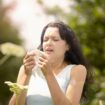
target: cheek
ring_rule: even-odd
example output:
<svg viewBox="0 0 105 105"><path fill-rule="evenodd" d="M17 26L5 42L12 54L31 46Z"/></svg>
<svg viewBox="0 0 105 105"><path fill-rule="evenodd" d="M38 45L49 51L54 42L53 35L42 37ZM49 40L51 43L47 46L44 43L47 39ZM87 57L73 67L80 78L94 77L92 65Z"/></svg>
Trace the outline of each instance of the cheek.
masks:
<svg viewBox="0 0 105 105"><path fill-rule="evenodd" d="M66 50L65 47L61 46L57 46L59 47L56 47L56 50L58 54L63 55L64 55Z"/></svg>
<svg viewBox="0 0 105 105"><path fill-rule="evenodd" d="M60 54L64 55L67 50L67 47L64 45L62 45L57 48L57 49Z"/></svg>
<svg viewBox="0 0 105 105"><path fill-rule="evenodd" d="M55 45L57 48L64 51L67 50L67 45L64 43L59 43L57 46Z"/></svg>

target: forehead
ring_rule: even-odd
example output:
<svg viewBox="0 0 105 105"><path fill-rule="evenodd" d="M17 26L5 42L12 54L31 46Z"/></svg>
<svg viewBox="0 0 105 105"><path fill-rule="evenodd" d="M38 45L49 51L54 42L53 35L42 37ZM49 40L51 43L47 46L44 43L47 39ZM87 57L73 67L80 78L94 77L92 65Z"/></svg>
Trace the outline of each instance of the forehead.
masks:
<svg viewBox="0 0 105 105"><path fill-rule="evenodd" d="M44 37L47 36L60 36L59 31L60 30L56 27L48 27L45 32Z"/></svg>

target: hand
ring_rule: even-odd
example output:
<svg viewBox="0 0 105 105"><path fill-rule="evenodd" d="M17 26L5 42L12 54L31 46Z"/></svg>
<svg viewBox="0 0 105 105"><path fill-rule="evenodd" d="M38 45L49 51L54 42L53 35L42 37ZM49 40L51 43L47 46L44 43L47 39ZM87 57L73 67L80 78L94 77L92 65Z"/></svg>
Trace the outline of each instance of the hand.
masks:
<svg viewBox="0 0 105 105"><path fill-rule="evenodd" d="M51 68L51 64L49 63L47 55L44 54L39 57L38 65L41 69L44 75L45 76L52 72Z"/></svg>
<svg viewBox="0 0 105 105"><path fill-rule="evenodd" d="M35 66L35 52L33 51L29 52L27 52L27 53L23 60L23 64L24 66L25 72L27 75L31 75L33 67Z"/></svg>

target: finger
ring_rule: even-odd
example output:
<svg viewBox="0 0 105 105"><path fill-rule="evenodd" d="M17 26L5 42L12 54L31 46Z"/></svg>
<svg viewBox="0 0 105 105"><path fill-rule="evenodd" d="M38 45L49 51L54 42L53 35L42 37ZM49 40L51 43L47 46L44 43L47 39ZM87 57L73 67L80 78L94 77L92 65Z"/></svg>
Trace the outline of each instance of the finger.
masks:
<svg viewBox="0 0 105 105"><path fill-rule="evenodd" d="M45 58L41 57L39 57L39 61L40 61L44 62L45 60Z"/></svg>
<svg viewBox="0 0 105 105"><path fill-rule="evenodd" d="M23 59L23 64L27 62L29 62L34 61L35 63L35 60L33 56L31 56L25 59Z"/></svg>
<svg viewBox="0 0 105 105"><path fill-rule="evenodd" d="M45 67L45 65L41 63L40 64L39 62L38 67L43 70Z"/></svg>
<svg viewBox="0 0 105 105"><path fill-rule="evenodd" d="M35 65L35 62L33 61L29 62L26 62L24 65L26 66Z"/></svg>
<svg viewBox="0 0 105 105"><path fill-rule="evenodd" d="M25 59L26 59L31 56L35 56L36 55L35 52L27 52L26 57L25 55Z"/></svg>
<svg viewBox="0 0 105 105"><path fill-rule="evenodd" d="M38 66L45 67L46 66L46 62L43 62L39 61L38 64Z"/></svg>
<svg viewBox="0 0 105 105"><path fill-rule="evenodd" d="M34 68L35 64L33 63L29 63L31 64L24 64L25 71L26 70L32 70Z"/></svg>
<svg viewBox="0 0 105 105"><path fill-rule="evenodd" d="M28 62L32 61L36 61L35 60L33 56L28 57L30 58L24 59L24 61Z"/></svg>
<svg viewBox="0 0 105 105"><path fill-rule="evenodd" d="M45 58L43 59L47 59L47 56L44 52L43 55L42 53L40 57Z"/></svg>

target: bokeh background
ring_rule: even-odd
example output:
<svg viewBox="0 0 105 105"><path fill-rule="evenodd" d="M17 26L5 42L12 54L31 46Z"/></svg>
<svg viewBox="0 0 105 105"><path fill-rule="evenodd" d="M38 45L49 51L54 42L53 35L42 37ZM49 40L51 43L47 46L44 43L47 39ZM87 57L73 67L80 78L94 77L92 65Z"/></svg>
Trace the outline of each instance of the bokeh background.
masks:
<svg viewBox="0 0 105 105"><path fill-rule="evenodd" d="M0 0L0 45L4 43L9 42L16 44L22 47L27 51L28 51L37 47L40 41L40 37L41 31L44 25L53 20L61 20L68 24L75 32L80 41L82 48L82 49L87 60L90 64L93 75L94 83L90 84L88 88L88 100L82 105L99 105L99 101L102 100L104 104L105 98L105 0L51 0ZM11 55L4 63L0 64L0 105L8 105L8 102L12 94L9 90L8 86L3 82L8 81L16 82L16 78L20 67L21 66L23 57L19 57L13 56ZM0 51L0 60L3 60L2 59L5 55Z"/></svg>

